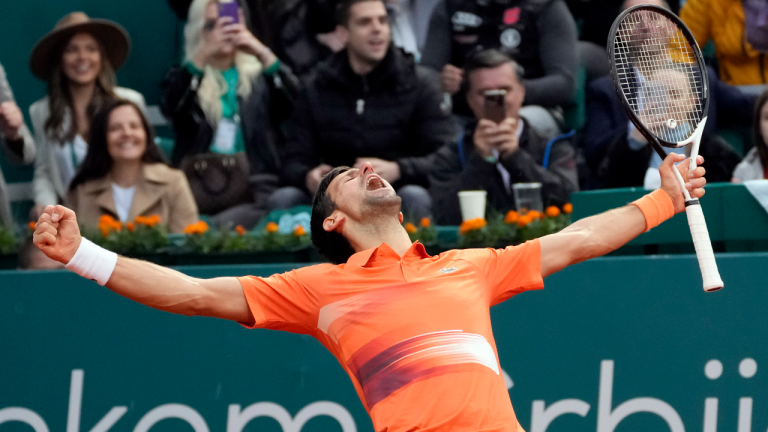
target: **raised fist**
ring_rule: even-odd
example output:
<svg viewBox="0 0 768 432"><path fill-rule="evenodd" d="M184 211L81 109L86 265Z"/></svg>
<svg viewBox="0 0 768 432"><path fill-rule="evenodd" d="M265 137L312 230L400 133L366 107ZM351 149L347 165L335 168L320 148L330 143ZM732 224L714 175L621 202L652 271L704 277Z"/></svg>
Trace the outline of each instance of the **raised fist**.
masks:
<svg viewBox="0 0 768 432"><path fill-rule="evenodd" d="M65 265L69 263L75 254L81 242L81 237L79 227L77 223L75 213L71 210L60 205L54 206L49 205L45 209L36 224L33 239L34 244L48 257Z"/></svg>

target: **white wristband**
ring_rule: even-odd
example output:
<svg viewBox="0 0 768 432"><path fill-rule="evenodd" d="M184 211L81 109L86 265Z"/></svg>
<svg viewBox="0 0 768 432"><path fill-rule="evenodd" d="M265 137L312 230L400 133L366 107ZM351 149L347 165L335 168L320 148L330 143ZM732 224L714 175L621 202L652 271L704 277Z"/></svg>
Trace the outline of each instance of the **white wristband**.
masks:
<svg viewBox="0 0 768 432"><path fill-rule="evenodd" d="M116 266L118 255L99 246L93 243L88 239L82 238L78 249L66 268L84 277L92 280L103 286L107 283L113 272Z"/></svg>

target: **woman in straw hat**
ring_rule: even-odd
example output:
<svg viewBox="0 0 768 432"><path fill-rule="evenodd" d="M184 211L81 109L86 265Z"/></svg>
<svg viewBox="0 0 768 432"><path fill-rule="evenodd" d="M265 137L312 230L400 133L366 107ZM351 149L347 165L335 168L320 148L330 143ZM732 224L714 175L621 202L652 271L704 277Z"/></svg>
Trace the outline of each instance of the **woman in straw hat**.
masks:
<svg viewBox="0 0 768 432"><path fill-rule="evenodd" d="M105 101L115 98L123 98L134 102L145 110L144 98L138 92L116 86L115 72L126 62L130 48L130 39L124 28L112 21L89 18L84 12L73 12L62 18L51 31L36 43L30 57L30 68L33 74L48 84L47 95L31 105L30 110L38 151L33 182L35 206L33 213L41 211L47 205L54 205L64 201L70 183L87 152L87 144L91 119Z"/></svg>
<svg viewBox="0 0 768 432"><path fill-rule="evenodd" d="M277 186L279 174L279 164L277 147L280 143L280 124L290 116L294 98L298 90L298 81L289 68L280 62L270 49L260 42L247 28L241 3L238 8L239 21L233 24L232 17L219 17L219 5L216 0L194 0L191 4L185 29L185 63L170 70L165 80L161 105L164 114L172 121L176 136L172 159L173 165L185 167L200 157L237 157L249 166L252 202L233 200L215 211L206 210L205 196L197 192L198 205L202 212L216 213L213 220L220 224L231 223L251 227L265 214L267 201Z"/></svg>

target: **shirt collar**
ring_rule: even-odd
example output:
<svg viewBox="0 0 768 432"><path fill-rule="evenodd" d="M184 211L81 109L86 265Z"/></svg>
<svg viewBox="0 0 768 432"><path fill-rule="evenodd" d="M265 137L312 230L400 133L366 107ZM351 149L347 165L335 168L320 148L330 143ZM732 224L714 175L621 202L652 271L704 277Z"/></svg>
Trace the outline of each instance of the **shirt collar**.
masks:
<svg viewBox="0 0 768 432"><path fill-rule="evenodd" d="M386 243L382 243L379 247L366 250L356 253L348 259L347 264L359 267L376 267L390 264L401 261L408 263L430 257L421 243L416 240L412 245L405 253L402 258L390 247Z"/></svg>

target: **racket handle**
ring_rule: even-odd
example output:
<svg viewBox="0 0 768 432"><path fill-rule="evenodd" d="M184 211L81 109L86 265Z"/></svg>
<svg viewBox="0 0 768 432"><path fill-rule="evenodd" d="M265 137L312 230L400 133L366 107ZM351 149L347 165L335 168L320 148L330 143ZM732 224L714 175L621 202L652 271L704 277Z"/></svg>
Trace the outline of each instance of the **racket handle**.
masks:
<svg viewBox="0 0 768 432"><path fill-rule="evenodd" d="M715 259L707 227L701 206L697 201L690 201L686 203L686 211L695 249L703 279L703 288L705 292L713 292L723 288L724 284L720 276Z"/></svg>

